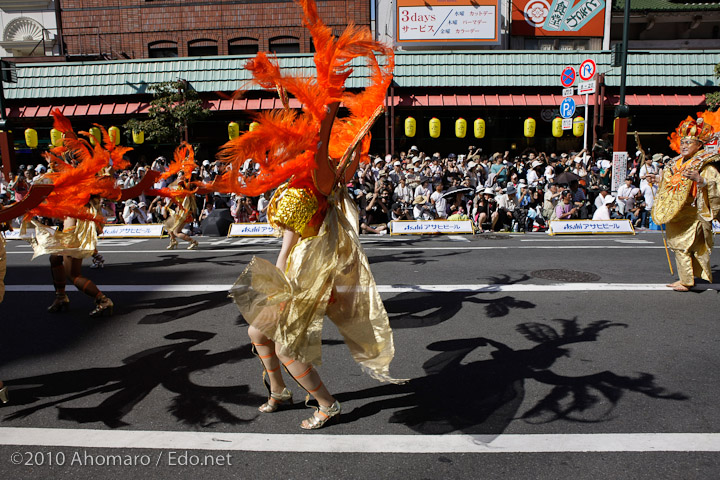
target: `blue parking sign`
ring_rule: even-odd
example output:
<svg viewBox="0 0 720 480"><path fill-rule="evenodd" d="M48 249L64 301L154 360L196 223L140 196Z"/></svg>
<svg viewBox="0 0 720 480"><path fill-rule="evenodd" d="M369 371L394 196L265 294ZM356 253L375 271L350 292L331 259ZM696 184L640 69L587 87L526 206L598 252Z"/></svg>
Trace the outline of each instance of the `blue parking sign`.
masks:
<svg viewBox="0 0 720 480"><path fill-rule="evenodd" d="M567 97L563 99L560 105L559 111L562 118L571 118L575 112L576 108L576 103L571 97Z"/></svg>

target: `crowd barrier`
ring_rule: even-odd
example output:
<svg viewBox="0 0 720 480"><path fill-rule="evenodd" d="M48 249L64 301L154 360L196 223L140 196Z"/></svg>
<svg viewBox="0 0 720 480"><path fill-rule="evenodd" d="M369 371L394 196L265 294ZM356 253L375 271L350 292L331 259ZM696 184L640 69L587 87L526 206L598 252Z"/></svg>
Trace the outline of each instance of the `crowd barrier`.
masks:
<svg viewBox="0 0 720 480"><path fill-rule="evenodd" d="M635 233L632 223L629 219L619 219L615 220L554 220L549 222L548 235L568 234L629 234L634 235Z"/></svg>
<svg viewBox="0 0 720 480"><path fill-rule="evenodd" d="M415 234L474 234L473 226L471 220L460 220L456 221L438 220L419 221L404 220L400 221L390 221L390 231L391 235Z"/></svg>
<svg viewBox="0 0 720 480"><path fill-rule="evenodd" d="M105 224L102 233L98 235L101 238L162 238L164 225L162 224Z"/></svg>
<svg viewBox="0 0 720 480"><path fill-rule="evenodd" d="M230 226L227 237L260 237L275 236L277 231L268 223L235 223Z"/></svg>

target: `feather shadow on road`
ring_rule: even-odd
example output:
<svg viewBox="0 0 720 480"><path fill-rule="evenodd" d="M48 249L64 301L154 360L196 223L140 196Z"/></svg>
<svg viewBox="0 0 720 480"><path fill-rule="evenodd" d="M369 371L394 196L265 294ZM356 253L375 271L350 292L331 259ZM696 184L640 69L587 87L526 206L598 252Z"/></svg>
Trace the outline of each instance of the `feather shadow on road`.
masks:
<svg viewBox="0 0 720 480"><path fill-rule="evenodd" d="M189 330L170 334L164 337L173 342L137 353L123 360L124 365L117 367L84 369L10 380L6 382L13 389L13 403L6 405L6 409L24 405L32 405L15 411L5 416L5 420L14 420L24 418L44 409L57 406L59 419L82 423L101 422L114 429L128 425L123 419L138 404L156 388L162 387L175 394L167 410L184 424L209 427L217 423L239 425L252 421L257 415L247 419L239 418L228 409L228 405L255 406L265 401L265 397L251 394L247 385L216 387L196 385L189 377L194 373L228 363L235 363L251 358L252 354L248 345L211 355L208 350L193 348L213 338L215 333ZM95 407L76 408L62 407L64 403L99 395L109 395Z"/></svg>
<svg viewBox="0 0 720 480"><path fill-rule="evenodd" d="M343 422L352 422L388 409L392 410L391 423L401 423L422 434L444 434L459 431L466 433L496 435L503 433L511 421L520 418L529 423L545 423L560 420L576 422L603 422L612 418L612 413L625 393L639 393L652 398L668 400L688 400L685 394L667 391L656 384L654 376L648 373L641 373L636 376L622 376L606 370L594 374L574 377L553 372L552 367L559 358L571 356L566 345L597 341L603 330L627 325L599 320L581 328L577 318L553 320L561 326L560 332L550 325L541 323L523 323L516 327L517 332L536 344L533 348L516 350L501 342L485 337L451 340L432 343L427 348L438 353L423 364L426 376L410 380L407 384L383 386L336 395L340 401L389 396L393 398L374 401L343 415ZM526 411L519 414L519 409L525 399L525 382L537 382L551 387L551 392ZM476 348L493 348L489 359L464 363Z"/></svg>

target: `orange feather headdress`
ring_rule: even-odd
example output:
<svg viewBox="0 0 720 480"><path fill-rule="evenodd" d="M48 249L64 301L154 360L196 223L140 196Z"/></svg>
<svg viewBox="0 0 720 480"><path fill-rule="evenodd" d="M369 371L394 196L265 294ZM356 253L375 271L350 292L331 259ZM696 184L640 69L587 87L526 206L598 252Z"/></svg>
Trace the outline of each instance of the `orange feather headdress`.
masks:
<svg viewBox="0 0 720 480"><path fill-rule="evenodd" d="M288 92L302 103L302 112L285 110L262 113L257 116L259 127L226 143L218 155L219 160L227 165L226 173L217 177L209 188L222 192L237 192L252 196L259 195L290 179L292 187L313 188L312 172L317 167L315 158L318 148L320 124L325 117L331 104L341 102L349 111L349 115L334 122L328 147L330 157L336 164L384 101L386 91L392 79L394 57L392 49L373 40L369 30L350 25L337 39L319 17L314 0L295 0L303 9L303 23L310 31L316 51L314 58L316 70L314 77L294 76L281 72L277 58L270 58L262 51L245 65L253 76L253 82L264 88ZM352 73L351 61L364 56L372 83L361 93L346 92L345 82ZM250 158L261 167L255 175L244 177L239 176L242 165ZM366 161L370 142L365 138L360 149L361 161ZM377 55L385 56L385 66L379 63Z"/></svg>
<svg viewBox="0 0 720 480"><path fill-rule="evenodd" d="M114 177L108 173L108 167L115 166L121 168L128 163L122 156L132 148L116 146L109 138L107 131L102 127L103 142L96 142L94 146L87 140L79 137L73 130L69 121L57 108L51 112L54 118L54 127L64 134L63 145L52 149L44 155L52 169L44 176L54 184L54 190L42 203L27 213L26 218L37 216L56 218L71 217L99 222L103 220L93 214L87 205L92 195L110 199L120 199L120 190L116 187ZM86 132L79 132L87 137L91 135Z"/></svg>
<svg viewBox="0 0 720 480"><path fill-rule="evenodd" d="M690 116L683 120L676 129L668 138L671 148L678 153L680 153L680 140L685 137L690 137L699 140L704 144L716 137L720 134L720 112L714 112L707 111L703 112L697 112L697 121Z"/></svg>

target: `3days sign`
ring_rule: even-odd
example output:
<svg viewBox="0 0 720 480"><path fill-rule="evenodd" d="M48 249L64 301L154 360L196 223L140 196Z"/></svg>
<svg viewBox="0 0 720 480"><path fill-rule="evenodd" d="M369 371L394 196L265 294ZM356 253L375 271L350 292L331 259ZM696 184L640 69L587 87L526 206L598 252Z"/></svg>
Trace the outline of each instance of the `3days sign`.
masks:
<svg viewBox="0 0 720 480"><path fill-rule="evenodd" d="M604 0L513 0L512 9L512 34L528 36L568 36L603 37L606 4Z"/></svg>

